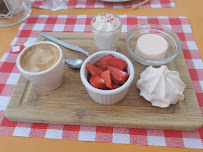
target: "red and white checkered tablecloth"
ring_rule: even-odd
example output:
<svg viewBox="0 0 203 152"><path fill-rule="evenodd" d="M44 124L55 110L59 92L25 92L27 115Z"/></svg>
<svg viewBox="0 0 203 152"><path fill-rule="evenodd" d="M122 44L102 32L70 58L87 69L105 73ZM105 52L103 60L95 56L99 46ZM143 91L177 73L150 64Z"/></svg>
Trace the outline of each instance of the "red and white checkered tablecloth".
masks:
<svg viewBox="0 0 203 152"><path fill-rule="evenodd" d="M203 127L198 131L188 132L190 131L177 131L153 130L130 128L102 127L66 125L62 125L29 123L11 122L4 116L4 112L19 78L20 74L16 66L16 59L19 53L12 53L11 50L12 46L21 46L21 51L23 48L23 44L28 41L35 42L36 38L40 32L91 32L90 22L92 17L84 15L76 16L58 15L60 16L39 15L41 16L32 16L22 23L7 52L3 56L0 61L0 135L15 136L46 138L61 139L70 140L91 141L113 143L118 143L159 146L194 148L203 149ZM193 37L191 28L188 19L185 17L168 17L164 16L154 17L124 15L120 15L123 21L122 32L126 32L136 25L141 24L146 24L150 23L162 25L171 29L177 33L181 40L182 48L191 77L199 104L203 113L203 64L197 47Z"/></svg>
<svg viewBox="0 0 203 152"><path fill-rule="evenodd" d="M116 8L114 9L123 8L132 8L136 6L141 2L145 0L133 0L126 2L105 2L101 0L66 0L66 5L64 9L82 8ZM139 8L160 8L171 7L175 7L175 3L174 0L151 0L151 2L147 3L144 5ZM44 0L31 0L32 2L32 7L47 9L49 9L48 8L44 2L42 1Z"/></svg>

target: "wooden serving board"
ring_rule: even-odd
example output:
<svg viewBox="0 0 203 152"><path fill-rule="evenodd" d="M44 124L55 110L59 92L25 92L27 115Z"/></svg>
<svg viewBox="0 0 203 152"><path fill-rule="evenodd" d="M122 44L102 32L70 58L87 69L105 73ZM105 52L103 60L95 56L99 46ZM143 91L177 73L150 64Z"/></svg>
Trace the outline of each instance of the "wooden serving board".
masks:
<svg viewBox="0 0 203 152"><path fill-rule="evenodd" d="M20 78L13 94L5 112L5 116L12 121L28 122L61 124L84 125L105 126L136 128L156 129L177 130L186 130L190 131L199 129L202 125L203 121L199 106L185 61L182 51L178 54L175 60L168 64L167 65L170 70L175 70L179 72L183 81L187 86L184 92L185 96L185 99L167 108L163 108L153 107L150 102L146 101L143 97L139 96L139 91L136 87L136 83L139 78L140 73L147 67L140 64L133 59L128 53L125 44L125 34L122 34L119 44L119 47L117 51L127 56L133 63L135 70L135 78L125 98L120 102L114 105L107 106L96 103L90 98L80 79L79 69L71 69L66 66L65 69L63 84L57 89L52 91L47 91L35 85L27 80L22 76ZM96 52L96 48L91 34L87 33L47 33L62 40L81 47L90 53ZM87 58L83 54L61 47L66 58L79 58L83 59ZM38 41L43 41L48 40L39 35Z"/></svg>

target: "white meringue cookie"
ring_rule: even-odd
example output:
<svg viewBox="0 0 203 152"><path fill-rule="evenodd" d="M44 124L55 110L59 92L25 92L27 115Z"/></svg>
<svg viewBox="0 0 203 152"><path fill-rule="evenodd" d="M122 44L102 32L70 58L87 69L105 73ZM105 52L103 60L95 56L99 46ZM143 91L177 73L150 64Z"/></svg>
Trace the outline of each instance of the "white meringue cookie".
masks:
<svg viewBox="0 0 203 152"><path fill-rule="evenodd" d="M184 96L183 92L186 87L186 85L181 81L179 73L175 71L171 71L164 65L163 65L159 68L155 68L151 66L141 73L140 78L137 82L137 88L140 89L140 95L144 97L147 100L151 102L153 106L161 107L163 108L167 107L171 104L175 104L179 101L183 100L185 96Z"/></svg>

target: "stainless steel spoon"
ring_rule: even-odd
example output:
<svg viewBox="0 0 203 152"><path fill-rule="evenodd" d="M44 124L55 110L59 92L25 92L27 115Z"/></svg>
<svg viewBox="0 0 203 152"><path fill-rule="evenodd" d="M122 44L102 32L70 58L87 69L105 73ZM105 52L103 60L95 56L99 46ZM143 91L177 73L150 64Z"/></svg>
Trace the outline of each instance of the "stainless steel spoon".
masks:
<svg viewBox="0 0 203 152"><path fill-rule="evenodd" d="M54 42L67 48L75 51L80 52L86 55L86 56L90 56L90 54L86 51L83 49L79 47L68 43L60 40L47 34L42 32L41 35L50 40Z"/></svg>
<svg viewBox="0 0 203 152"><path fill-rule="evenodd" d="M75 51L80 52L88 56L90 56L90 54L88 52L81 48L77 46L72 45L66 42L60 40L45 33L41 33L41 35L45 37L50 40L51 40L56 43L61 45L67 48ZM79 59L68 59L64 58L65 63L71 68L80 68L83 62L83 60Z"/></svg>
<svg viewBox="0 0 203 152"><path fill-rule="evenodd" d="M64 58L64 62L71 68L75 68L73 69L80 68L82 66L83 60L79 59L68 59Z"/></svg>

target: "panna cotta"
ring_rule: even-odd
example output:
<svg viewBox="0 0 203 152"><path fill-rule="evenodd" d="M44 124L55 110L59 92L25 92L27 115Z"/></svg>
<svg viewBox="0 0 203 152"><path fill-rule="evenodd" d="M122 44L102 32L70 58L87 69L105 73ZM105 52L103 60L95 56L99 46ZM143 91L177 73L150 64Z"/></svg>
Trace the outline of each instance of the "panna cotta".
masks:
<svg viewBox="0 0 203 152"><path fill-rule="evenodd" d="M136 47L135 52L140 56L147 59L158 60L164 59L165 58L168 47L168 42L161 36L157 34L144 34L138 38Z"/></svg>

